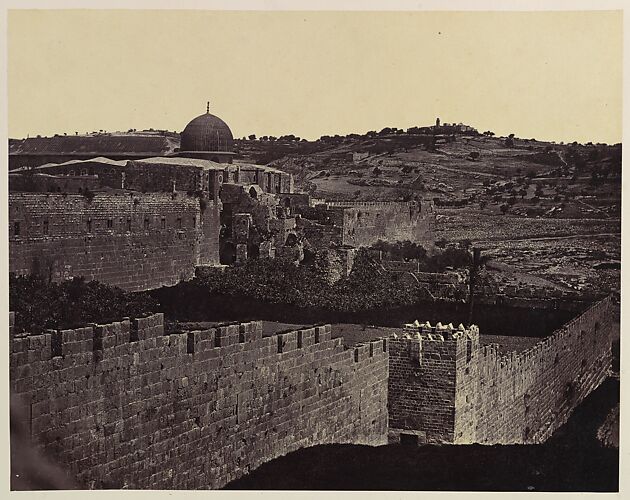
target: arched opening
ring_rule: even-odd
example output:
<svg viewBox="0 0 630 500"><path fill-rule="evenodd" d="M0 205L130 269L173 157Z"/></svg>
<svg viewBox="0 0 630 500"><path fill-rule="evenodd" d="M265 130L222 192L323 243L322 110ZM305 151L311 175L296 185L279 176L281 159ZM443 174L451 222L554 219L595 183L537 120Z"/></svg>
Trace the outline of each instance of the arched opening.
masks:
<svg viewBox="0 0 630 500"><path fill-rule="evenodd" d="M289 197L285 197L283 201L283 204L285 208L290 208L291 206L291 201Z"/></svg>
<svg viewBox="0 0 630 500"><path fill-rule="evenodd" d="M249 190L249 194L251 198L256 199L257 199L257 192L255 188L253 187L252 186Z"/></svg>

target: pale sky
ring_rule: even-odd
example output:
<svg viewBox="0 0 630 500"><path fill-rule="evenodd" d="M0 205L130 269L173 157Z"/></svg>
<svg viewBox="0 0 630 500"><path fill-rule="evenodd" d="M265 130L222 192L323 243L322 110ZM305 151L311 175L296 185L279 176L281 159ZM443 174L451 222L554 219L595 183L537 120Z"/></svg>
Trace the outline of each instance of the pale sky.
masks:
<svg viewBox="0 0 630 500"><path fill-rule="evenodd" d="M433 124L438 115L443 122L462 122L503 135L544 140L616 143L621 141L622 49L622 12L391 12L253 12L187 11L27 10L10 12L8 20L9 137L19 137L93 131L154 128L181 131L190 120L205 111L207 99L211 101L211 112L226 121L236 137L293 134L312 140L326 134L362 133L388 126L403 128Z"/></svg>

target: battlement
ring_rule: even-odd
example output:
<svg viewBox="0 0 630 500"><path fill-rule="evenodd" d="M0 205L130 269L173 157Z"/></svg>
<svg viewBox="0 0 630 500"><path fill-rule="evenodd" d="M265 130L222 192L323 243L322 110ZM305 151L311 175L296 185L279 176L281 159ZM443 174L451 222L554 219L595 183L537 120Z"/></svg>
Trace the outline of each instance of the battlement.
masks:
<svg viewBox="0 0 630 500"><path fill-rule="evenodd" d="M400 338L415 339L419 339L427 341L445 341L472 338L479 338L479 329L477 325L471 325L467 328L461 323L455 328L452 323L445 325L439 322L433 327L428 321L425 323L417 323L406 324ZM394 338L399 338L398 334L393 334Z"/></svg>
<svg viewBox="0 0 630 500"><path fill-rule="evenodd" d="M125 318L120 321L106 324L91 324L85 327L71 329L47 330L40 334L20 333L11 336L11 366L19 366L29 359L40 361L57 358L64 363L56 363L52 368L59 368L83 360L86 353L94 354L92 361L103 362L122 353L138 352L144 347L150 349L156 346L166 349L161 353L173 356L195 355L197 360L208 359L207 353L236 352L234 346L241 345L239 351L246 349L260 350L260 354L286 354L297 350L310 348L311 353L319 344L325 349L331 347L339 352L348 352L346 357L358 363L369 358L387 356L389 339L385 338L357 344L350 349L346 349L341 338L331 339L331 324L325 324L263 337L262 321L238 322L223 323L207 329L165 334L163 312L147 316L133 319ZM14 320L14 313L10 313L10 319ZM25 357L19 354L30 353Z"/></svg>
<svg viewBox="0 0 630 500"><path fill-rule="evenodd" d="M38 446L55 455L79 479L99 486L146 488L217 488L267 461L301 447L327 443L385 444L387 424L388 339L373 340L345 350L341 339L331 339L331 325L320 325L263 337L261 321L226 323L207 329L165 334L163 313L145 317L63 330L50 330L38 335L16 334L10 338L10 390L27 410L31 435Z"/></svg>
<svg viewBox="0 0 630 500"><path fill-rule="evenodd" d="M412 206L418 206L419 202L408 202L386 201L325 201L325 204L329 207L336 207L359 208L363 207L378 208L394 208L407 209Z"/></svg>

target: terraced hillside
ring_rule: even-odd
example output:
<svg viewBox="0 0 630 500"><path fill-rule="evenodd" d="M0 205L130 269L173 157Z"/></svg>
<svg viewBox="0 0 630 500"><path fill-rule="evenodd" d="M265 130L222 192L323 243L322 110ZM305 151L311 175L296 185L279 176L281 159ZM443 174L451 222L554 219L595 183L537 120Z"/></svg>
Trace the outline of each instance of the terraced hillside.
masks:
<svg viewBox="0 0 630 500"><path fill-rule="evenodd" d="M331 199L384 200L433 199L437 208L437 238L443 244L469 239L491 257L496 280L508 284L545 286L582 293L602 293L619 289L621 178L621 145L587 144L559 144L526 139L476 134L428 135L396 133L328 138L308 143L301 141L292 144L264 141L247 141L240 146L252 158L275 158L269 163L294 175L297 186L317 196Z"/></svg>

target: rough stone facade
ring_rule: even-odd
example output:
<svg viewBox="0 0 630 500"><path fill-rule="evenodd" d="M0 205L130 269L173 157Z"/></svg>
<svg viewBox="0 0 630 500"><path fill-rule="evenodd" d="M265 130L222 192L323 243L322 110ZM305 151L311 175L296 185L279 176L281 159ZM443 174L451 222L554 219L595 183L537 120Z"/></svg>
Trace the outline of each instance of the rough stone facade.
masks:
<svg viewBox="0 0 630 500"><path fill-rule="evenodd" d="M26 186L32 182L31 177L41 175L55 176L57 185L82 178L97 177L97 188L105 188L136 190L143 192L192 192L201 191L208 193L208 197L213 199L217 197L222 184L227 183L258 186L263 192L277 194L293 188L291 175L269 167L245 164L224 164L202 159L195 159L175 157L152 157L125 161L99 157L90 159L69 161L61 164L48 164L29 170L21 170L12 174L14 186Z"/></svg>
<svg viewBox="0 0 630 500"><path fill-rule="evenodd" d="M196 266L218 263L219 210L216 204L206 199L204 207L199 198L182 194L121 192L99 193L92 196L32 193L10 193L9 198L9 255L10 271L19 274L40 274L56 281L82 275L88 280L96 280L132 291L144 290L171 285L194 276Z"/></svg>
<svg viewBox="0 0 630 500"><path fill-rule="evenodd" d="M418 442L439 442L501 444L539 443L544 441L567 420L576 406L606 378L611 365L611 332L613 317L610 297L597 303L530 349L519 353L500 354L495 345L480 346L478 328L422 327L408 338L390 338L390 375L389 382L390 440L397 440L401 434L418 436Z"/></svg>
<svg viewBox="0 0 630 500"><path fill-rule="evenodd" d="M434 232L434 217L433 204L429 202L422 203L416 202L327 202L326 205L330 211L341 208L340 221L343 228L341 244L355 247L368 246L380 240L387 241L403 241L407 240L425 245L433 244Z"/></svg>
<svg viewBox="0 0 630 500"><path fill-rule="evenodd" d="M38 448L53 454L86 487L165 489L217 488L272 459L302 447L328 443L385 444L387 437L388 340L382 338L345 351L340 339L332 339L329 324L262 338L262 322L223 325L207 330L164 335L162 313L143 318L36 335L23 334L10 337L10 388L26 410L31 435Z"/></svg>
<svg viewBox="0 0 630 500"><path fill-rule="evenodd" d="M390 440L397 440L400 433L417 435L419 443L453 442L455 414L455 367L456 344L455 339L433 340L433 334L428 334L426 339L390 339L390 375L388 387L389 425Z"/></svg>
<svg viewBox="0 0 630 500"><path fill-rule="evenodd" d="M78 176L60 176L36 173L31 175L9 174L9 191L13 192L17 191L26 192L59 192L68 194L71 193L80 193L86 190L91 191L99 189L101 185L100 179L96 176L92 175Z"/></svg>

